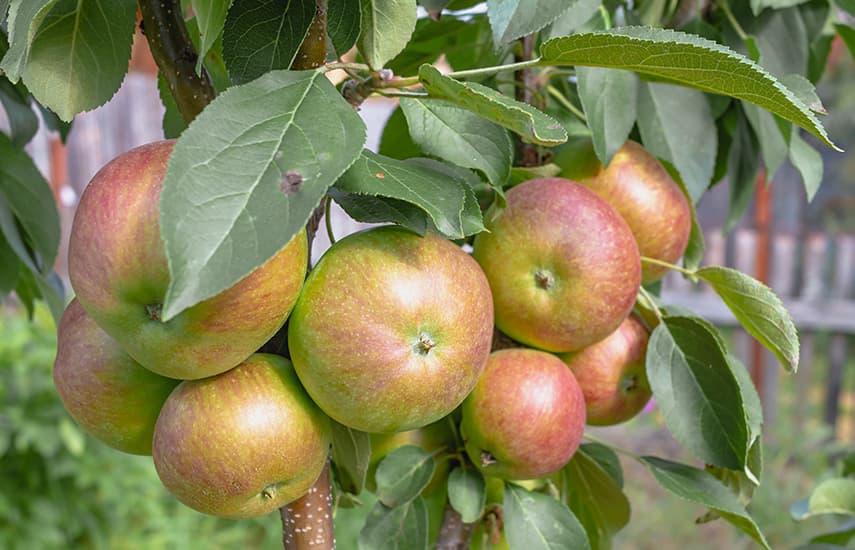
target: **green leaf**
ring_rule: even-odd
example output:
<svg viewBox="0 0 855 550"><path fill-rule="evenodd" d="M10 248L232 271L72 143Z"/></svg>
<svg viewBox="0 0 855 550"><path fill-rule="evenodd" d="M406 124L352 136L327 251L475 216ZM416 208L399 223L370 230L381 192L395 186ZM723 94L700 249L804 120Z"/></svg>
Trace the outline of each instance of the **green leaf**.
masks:
<svg viewBox="0 0 855 550"><path fill-rule="evenodd" d="M808 201L811 201L815 196L818 190L822 180L824 168L823 159L820 153L804 140L801 136L798 128L794 127L793 128L789 146L789 153L790 159L794 167L798 170L802 177Z"/></svg>
<svg viewBox="0 0 855 550"><path fill-rule="evenodd" d="M19 80L25 69L32 41L43 20L57 0L14 0L9 4L8 19L8 35L9 49L0 62L0 68L13 83Z"/></svg>
<svg viewBox="0 0 855 550"><path fill-rule="evenodd" d="M228 12L223 31L223 54L229 75L236 85L251 81L272 70L289 69L311 25L315 12L315 3L306 1L278 0L235 0Z"/></svg>
<svg viewBox="0 0 855 550"><path fill-rule="evenodd" d="M751 8L755 16L760 14L765 8L781 9L805 3L808 0L750 0Z"/></svg>
<svg viewBox="0 0 855 550"><path fill-rule="evenodd" d="M487 0L487 11L493 31L494 42L498 46L508 43L516 39L540 30L547 25L552 22L568 9L567 0Z"/></svg>
<svg viewBox="0 0 855 550"><path fill-rule="evenodd" d="M4 26L5 29L10 0L0 0L0 26Z"/></svg>
<svg viewBox="0 0 855 550"><path fill-rule="evenodd" d="M760 160L759 146L756 138L750 127L746 117L740 115L728 155L727 174L729 185L729 208L724 230L728 232L738 223L750 203L755 186Z"/></svg>
<svg viewBox="0 0 855 550"><path fill-rule="evenodd" d="M755 279L734 269L716 266L699 269L695 274L710 284L747 331L776 355L783 366L789 371L795 372L799 362L799 342L797 333L791 317L781 301L773 291Z"/></svg>
<svg viewBox="0 0 855 550"><path fill-rule="evenodd" d="M335 188L331 188L328 193L347 214L356 221L366 223L394 223L418 234L424 236L430 227L433 227L426 212L420 208L412 204L401 200L385 197L355 194L342 192Z"/></svg>
<svg viewBox="0 0 855 550"><path fill-rule="evenodd" d="M541 34L544 40L565 36L577 31L581 26L591 19L600 8L602 4L602 0L571 0L572 4L557 18L553 21L545 31Z"/></svg>
<svg viewBox="0 0 855 550"><path fill-rule="evenodd" d="M500 64L506 52L494 51L491 29L486 14L480 14L469 17L465 22L465 26L461 27L454 35L455 41L447 46L444 52L447 60L455 70L463 70Z"/></svg>
<svg viewBox="0 0 855 550"><path fill-rule="evenodd" d="M836 0L836 4L842 9L850 14L855 15L855 0Z"/></svg>
<svg viewBox="0 0 855 550"><path fill-rule="evenodd" d="M690 502L696 503L715 511L724 519L744 532L766 549L771 549L763 534L735 495L731 492L713 476L707 472L687 465L676 463L650 456L640 457L661 486L670 492Z"/></svg>
<svg viewBox="0 0 855 550"><path fill-rule="evenodd" d="M586 455L597 463L614 481L618 487L623 488L624 483L623 472L619 458L613 450L605 445L597 443L585 443L579 446Z"/></svg>
<svg viewBox="0 0 855 550"><path fill-rule="evenodd" d="M204 59L211 47L223 31L223 29L227 14L232 3L232 0L190 0L190 1L198 26L200 38L196 68L197 73L200 73ZM238 0L239 5L242 0Z"/></svg>
<svg viewBox="0 0 855 550"><path fill-rule="evenodd" d="M844 24L835 24L834 27L838 34L840 36L853 58L855 58L855 28Z"/></svg>
<svg viewBox="0 0 855 550"><path fill-rule="evenodd" d="M68 135L72 126L72 122L60 120L58 116L51 110L40 103L36 102L36 104L42 116L45 126L50 130L58 133L60 138L63 143L66 143Z"/></svg>
<svg viewBox="0 0 855 550"><path fill-rule="evenodd" d="M565 504L545 494L532 492L511 483L505 483L503 505L504 530L510 547L531 550L590 550L590 545L585 529Z"/></svg>
<svg viewBox="0 0 855 550"><path fill-rule="evenodd" d="M178 141L170 159L161 194L160 221L171 277L163 310L163 321L233 285L278 252L301 230L330 185L343 173L358 156L366 139L364 122L320 71L273 71L246 85L229 88L206 107ZM285 177L303 179L298 189L282 185Z"/></svg>
<svg viewBox="0 0 855 550"><path fill-rule="evenodd" d="M774 116L752 104L743 102L742 105L744 113L756 135L765 167L767 181L772 181L777 171L786 159L788 152L788 146L780 127Z"/></svg>
<svg viewBox="0 0 855 550"><path fill-rule="evenodd" d="M711 182L716 158L717 134L710 130L716 126L708 102L703 94L695 90L668 84L646 82L641 84L639 92L638 124L645 148L652 154L669 162L676 167L693 203L697 203Z"/></svg>
<svg viewBox="0 0 855 550"><path fill-rule="evenodd" d="M8 293L15 289L17 282L19 270L21 265L14 251L10 246L1 230L0 232L0 293Z"/></svg>
<svg viewBox="0 0 855 550"><path fill-rule="evenodd" d="M336 0L328 4L327 19L327 33L335 51L338 55L342 55L351 49L355 44L360 34L361 22L361 13L360 0Z"/></svg>
<svg viewBox="0 0 855 550"><path fill-rule="evenodd" d="M451 472L448 479L448 499L451 505L460 515L464 523L475 523L483 513L486 502L486 485L483 477L479 471L470 468L466 469L459 467Z"/></svg>
<svg viewBox="0 0 855 550"><path fill-rule="evenodd" d="M636 112L639 83L637 75L632 72L594 67L579 67L577 70L578 92L593 139L594 150L603 165L608 165L616 152L626 141L636 121Z"/></svg>
<svg viewBox="0 0 855 550"><path fill-rule="evenodd" d="M162 121L162 127L165 139L174 139L178 138L187 126L169 89L168 84L162 73L158 73L157 79L159 96L164 107L164 113Z"/></svg>
<svg viewBox="0 0 855 550"><path fill-rule="evenodd" d="M437 21L427 18L419 19L411 38L404 50L393 58L386 66L396 74L401 75L408 75L417 72L420 66L425 63L433 63L443 53L447 52L459 39L459 33L468 27L466 23L453 17L446 17Z"/></svg>
<svg viewBox="0 0 855 550"><path fill-rule="evenodd" d="M387 121L382 134L379 147L379 154L385 156L403 160L409 158L423 156L424 152L412 140L406 118L399 105L392 113Z"/></svg>
<svg viewBox="0 0 855 550"><path fill-rule="evenodd" d="M587 446L581 446L563 470L564 495L567 503L586 530L592 550L610 550L613 535L622 529L630 521L630 505L620 486L608 471L595 458L587 453Z"/></svg>
<svg viewBox="0 0 855 550"><path fill-rule="evenodd" d="M23 80L34 97L55 112L62 120L70 121L75 114L98 107L108 101L118 90L128 69L137 8L134 0L59 0L45 16L32 41Z"/></svg>
<svg viewBox="0 0 855 550"><path fill-rule="evenodd" d="M359 534L358 545L359 550L428 550L428 541L429 513L423 498L419 497L410 502L393 508L388 508L378 501L367 516L365 523Z"/></svg>
<svg viewBox="0 0 855 550"><path fill-rule="evenodd" d="M481 171L494 186L500 188L510 174L513 145L506 130L468 111L442 100L425 100L410 98L401 98L400 105L407 120L410 133L414 141L421 149L429 154L449 161L457 165Z"/></svg>
<svg viewBox="0 0 855 550"><path fill-rule="evenodd" d="M409 161L401 161L364 151L361 156L336 184L337 189L344 192L392 198L417 206L427 214L438 231L451 238L461 238L483 231L477 200L471 188L467 183L441 170L441 164L422 164L413 159Z"/></svg>
<svg viewBox="0 0 855 550"><path fill-rule="evenodd" d="M705 91L726 95L751 102L808 130L832 148L838 149L829 139L824 128L817 118L797 97L765 70L745 57L723 46L697 36L670 30L639 27L627 27L606 32L585 33L551 40L542 45L540 65L588 65L630 70L654 77L668 80Z"/></svg>
<svg viewBox="0 0 855 550"><path fill-rule="evenodd" d="M357 44L359 50L371 68L379 70L383 68L387 62L393 58L404 49L411 37L416 26L417 14L416 0L360 0L361 8L361 30Z"/></svg>
<svg viewBox="0 0 855 550"><path fill-rule="evenodd" d="M377 488L376 494L380 501L388 507L392 508L408 503L417 497L430 481L436 467L435 461L431 455L415 445L405 445L390 452L378 465L375 477Z"/></svg>
<svg viewBox="0 0 855 550"><path fill-rule="evenodd" d="M691 212L691 225L689 239L683 257L683 264L687 269L692 270L697 269L702 261L706 245L703 230L698 220L696 207L693 203L686 187L676 170L671 164L666 162L664 166L669 173L680 188L689 203Z"/></svg>
<svg viewBox="0 0 855 550"><path fill-rule="evenodd" d="M842 526L830 532L815 536L809 541L812 543L819 543L836 544L845 547L855 536L855 519L846 523Z"/></svg>
<svg viewBox="0 0 855 550"><path fill-rule="evenodd" d="M332 426L332 459L339 474L339 484L348 492L357 495L361 492L364 486L371 457L371 444L369 434L345 426L333 421Z"/></svg>
<svg viewBox="0 0 855 550"><path fill-rule="evenodd" d="M60 438L68 451L73 456L78 457L82 455L85 449L85 444L86 440L81 430L68 418L61 418L58 430Z"/></svg>
<svg viewBox="0 0 855 550"><path fill-rule="evenodd" d="M12 141L15 146L21 148L30 141L38 129L38 119L30 104L29 97L25 94L20 93L17 87L4 77L0 75L0 101L7 115Z"/></svg>
<svg viewBox="0 0 855 550"><path fill-rule="evenodd" d="M488 87L475 83L463 83L442 74L433 66L423 65L419 71L419 80L431 96L441 99L445 99L476 114L481 117L513 131L521 136L524 141L549 146L560 144L567 140L567 133L557 120L531 106L514 100Z"/></svg>
<svg viewBox="0 0 855 550"><path fill-rule="evenodd" d="M707 463L735 470L743 470L750 441L739 385L732 372L717 337L703 321L688 317L667 317L651 334L648 346L646 366L649 381L658 405L662 411L667 427L682 446Z"/></svg>
<svg viewBox="0 0 855 550"><path fill-rule="evenodd" d="M823 481L815 488L807 500L796 502L791 509L791 516L797 520L803 520L812 516L828 514L839 514L855 516L855 479L849 478L834 478Z"/></svg>
<svg viewBox="0 0 855 550"><path fill-rule="evenodd" d="M828 114L817 93L814 84L805 77L799 74L789 74L782 77L781 82L785 85L807 106L815 113L824 115Z"/></svg>
<svg viewBox="0 0 855 550"><path fill-rule="evenodd" d="M59 217L53 193L51 189L27 153L15 147L5 134L0 133L0 158L4 159L0 165L0 205L3 211L15 216L3 215L0 224L8 242L16 252L21 260L34 271L48 274L52 269L59 245L60 235ZM34 262L28 248L32 249L37 255L38 262ZM18 238L18 226L24 234Z"/></svg>

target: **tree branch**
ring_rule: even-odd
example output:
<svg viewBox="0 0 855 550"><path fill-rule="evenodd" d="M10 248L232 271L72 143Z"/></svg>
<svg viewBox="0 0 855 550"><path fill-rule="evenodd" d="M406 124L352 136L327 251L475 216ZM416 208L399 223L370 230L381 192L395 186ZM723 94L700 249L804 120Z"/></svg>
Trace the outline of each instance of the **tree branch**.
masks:
<svg viewBox="0 0 855 550"><path fill-rule="evenodd" d="M160 72L164 77L185 123L189 124L216 95L211 79L203 66L201 75L196 74L195 67L198 55L190 39L184 20L179 0L137 0L143 19L143 31Z"/></svg>
<svg viewBox="0 0 855 550"><path fill-rule="evenodd" d="M330 465L328 460L319 478L306 494L288 505L279 509L283 526L283 546L285 550L328 549L334 549L335 545L333 523L331 511L332 494L331 490Z"/></svg>
<svg viewBox="0 0 855 550"><path fill-rule="evenodd" d="M516 84L516 100L542 109L537 103L534 92L538 87L536 75L531 68L525 67L514 72ZM540 161L538 149L536 145L518 140L518 154L520 165L530 167L539 165ZM519 55L515 55L515 62L523 64L533 59L535 36L531 34L526 36L519 41L523 52Z"/></svg>

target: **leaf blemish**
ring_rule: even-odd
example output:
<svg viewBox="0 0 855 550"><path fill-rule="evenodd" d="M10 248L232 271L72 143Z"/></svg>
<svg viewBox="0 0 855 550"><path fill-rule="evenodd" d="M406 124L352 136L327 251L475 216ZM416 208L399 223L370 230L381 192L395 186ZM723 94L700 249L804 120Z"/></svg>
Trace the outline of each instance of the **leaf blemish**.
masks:
<svg viewBox="0 0 855 550"><path fill-rule="evenodd" d="M293 194L300 190L301 187L304 180L303 175L295 171L287 171L282 177L280 181L280 191L286 194Z"/></svg>
<svg viewBox="0 0 855 550"><path fill-rule="evenodd" d="M385 178L385 173L381 172L377 172L376 174L375 172L375 177L378 177L376 178L381 179Z"/></svg>

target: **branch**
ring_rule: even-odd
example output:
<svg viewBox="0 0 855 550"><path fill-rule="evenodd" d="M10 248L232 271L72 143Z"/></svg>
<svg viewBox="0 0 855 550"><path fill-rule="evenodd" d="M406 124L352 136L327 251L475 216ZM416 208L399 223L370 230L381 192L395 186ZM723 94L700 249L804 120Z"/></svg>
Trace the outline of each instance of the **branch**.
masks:
<svg viewBox="0 0 855 550"><path fill-rule="evenodd" d="M184 20L179 0L137 0L143 19L143 31L146 37L153 57L161 73L164 77L185 123L189 124L216 95L211 79L203 66L201 75L196 74L195 67L198 55L190 39Z"/></svg>
<svg viewBox="0 0 855 550"><path fill-rule="evenodd" d="M305 495L280 509L280 513L283 526L283 546L285 550L304 550L313 548L326 550L335 548L334 531L331 510L332 499L329 461L328 460L320 476L313 486Z"/></svg>
<svg viewBox="0 0 855 550"><path fill-rule="evenodd" d="M515 56L516 65L523 67L515 71L514 76L516 83L516 100L540 108L534 96L534 90L539 88L535 74L527 64L533 57L535 36L531 34L521 39L522 54ZM518 140L518 154L521 165L529 167L540 165L539 151L536 145Z"/></svg>
<svg viewBox="0 0 855 550"><path fill-rule="evenodd" d="M470 539L475 526L474 524L464 523L460 514L447 502L444 512L441 529L438 536L436 550L467 550L470 546Z"/></svg>

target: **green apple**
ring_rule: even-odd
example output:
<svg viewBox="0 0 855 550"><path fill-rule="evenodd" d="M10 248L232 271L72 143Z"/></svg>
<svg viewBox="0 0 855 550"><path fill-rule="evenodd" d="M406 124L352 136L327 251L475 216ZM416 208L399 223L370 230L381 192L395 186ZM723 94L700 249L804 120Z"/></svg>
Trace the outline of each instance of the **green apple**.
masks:
<svg viewBox="0 0 855 550"><path fill-rule="evenodd" d="M482 267L489 281L495 303L495 322L498 328L512 338L529 346L555 352L573 351L594 343L614 331L632 309L640 283L641 269L637 245L627 224L608 203L580 184L560 178L543 178L526 181L507 192L507 208L486 225L489 232L482 232L475 238L473 255Z"/></svg>
<svg viewBox="0 0 855 550"><path fill-rule="evenodd" d="M53 380L62 401L72 418L85 430L111 447L131 454L150 455L152 451L152 440L155 423L165 400L179 382L155 374L141 366L123 351L116 341L99 328L75 298L67 307L58 324L57 353L53 371Z"/></svg>
<svg viewBox="0 0 855 550"><path fill-rule="evenodd" d="M254 354L238 366L222 374L210 378L182 382L167 400L155 425L153 453L155 467L165 487L183 503L200 512L227 518L245 518L266 514L304 495L318 478L326 462L331 441L330 421L307 396L287 359L270 354Z"/></svg>
<svg viewBox="0 0 855 550"><path fill-rule="evenodd" d="M387 433L417 429L445 416L456 408L476 384L489 354L493 330L493 307L487 280L476 262L458 246L432 233L422 237L397 227L385 226L348 236L330 248L309 275L289 323L289 347L297 374L316 403L336 421L361 431Z"/></svg>
<svg viewBox="0 0 855 550"><path fill-rule="evenodd" d="M69 276L79 301L100 327L117 340L127 353L145 367L161 375L181 379L197 379L217 374L235 366L257 349L283 325L300 291L307 264L307 245L305 233L301 232L273 258L227 290L184 311L166 322L161 320L160 312L170 278L159 226L159 198L168 158L173 148L173 141L161 141L133 149L114 159L97 173L84 191L74 219L69 246Z"/></svg>
<svg viewBox="0 0 855 550"><path fill-rule="evenodd" d="M635 141L627 141L616 153L607 167L598 164L598 170L592 175L577 180L607 201L626 220L637 242L641 255L671 263L677 263L683 255L690 237L692 218L691 207L684 193L658 160ZM645 263L642 270L642 279L645 284L658 280L667 272L667 268Z"/></svg>
<svg viewBox="0 0 855 550"><path fill-rule="evenodd" d="M580 444L585 423L585 406L583 394L572 373L560 359L546 352L528 349L508 349L492 353L483 374L475 388L463 403L461 430L468 456L485 475L514 480L533 479L550 475L564 466L571 458Z"/></svg>
<svg viewBox="0 0 855 550"><path fill-rule="evenodd" d="M652 393L647 379L645 361L649 333L641 320L634 315L630 315L615 332L604 339L576 353L567 354L560 356L574 373L585 397L588 425L611 425L626 421L639 413L650 399Z"/></svg>

